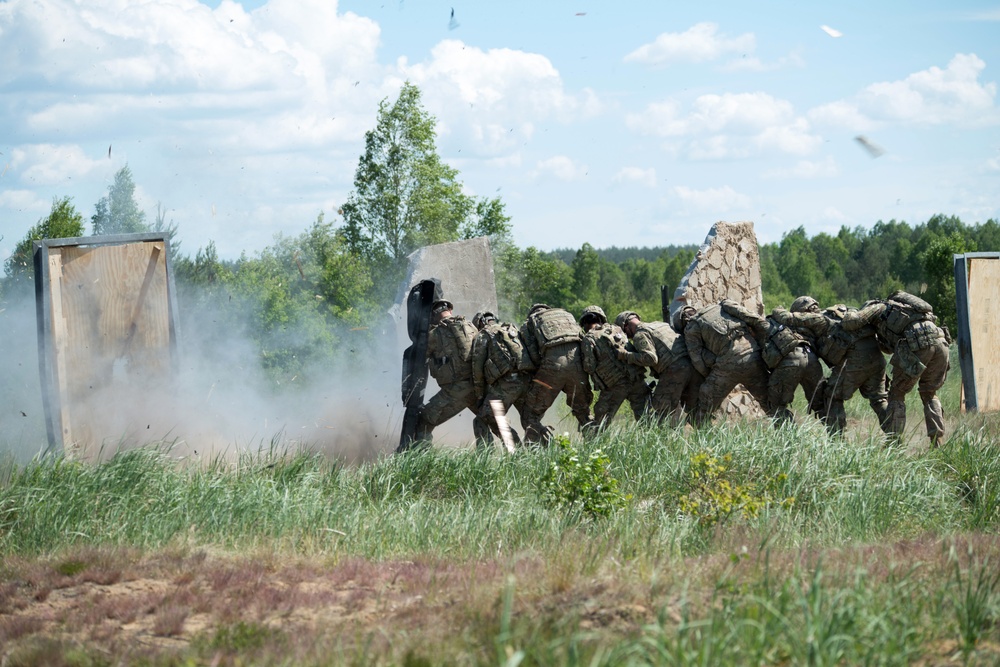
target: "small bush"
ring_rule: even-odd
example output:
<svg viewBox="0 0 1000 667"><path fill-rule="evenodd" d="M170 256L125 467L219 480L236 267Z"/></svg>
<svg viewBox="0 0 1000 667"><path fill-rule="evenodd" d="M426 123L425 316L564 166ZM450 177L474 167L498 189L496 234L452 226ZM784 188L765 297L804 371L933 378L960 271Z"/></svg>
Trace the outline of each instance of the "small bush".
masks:
<svg viewBox="0 0 1000 667"><path fill-rule="evenodd" d="M717 456L710 450L702 450L692 457L686 493L680 496L679 503L681 511L695 518L702 526L711 526L723 521L735 514L747 519L756 517L761 510L775 503L772 493L784 483L786 477L784 473L769 479L759 486L751 482L737 483L730 468L731 455ZM787 497L776 504L784 508L792 507L794 497Z"/></svg>
<svg viewBox="0 0 1000 667"><path fill-rule="evenodd" d="M601 449L596 449L585 458L571 445L568 437L565 435L555 438L554 443L559 450L556 460L552 461L541 480L543 495L555 504L578 507L585 513L593 517L605 517L610 515L614 510L627 504L630 497L624 495L619 489L618 481L609 473L610 459Z"/></svg>

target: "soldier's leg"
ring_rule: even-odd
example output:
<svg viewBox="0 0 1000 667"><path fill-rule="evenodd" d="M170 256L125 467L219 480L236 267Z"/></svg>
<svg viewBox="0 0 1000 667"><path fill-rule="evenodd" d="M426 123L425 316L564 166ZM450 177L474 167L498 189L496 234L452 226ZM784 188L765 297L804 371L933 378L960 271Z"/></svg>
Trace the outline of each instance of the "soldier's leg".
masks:
<svg viewBox="0 0 1000 667"><path fill-rule="evenodd" d="M432 442L432 429L462 412L468 405L465 397L450 390L450 387L444 387L424 405L417 431L417 439Z"/></svg>
<svg viewBox="0 0 1000 667"><path fill-rule="evenodd" d="M594 421L596 432L602 432L614 417L621 405L625 400L628 389L627 385L621 384L600 391L598 398L594 406Z"/></svg>
<svg viewBox="0 0 1000 667"><path fill-rule="evenodd" d="M742 360L738 368L739 375L738 380L758 402L765 411L769 411L769 399L768 395L769 373L766 366L758 354Z"/></svg>
<svg viewBox="0 0 1000 667"><path fill-rule="evenodd" d="M717 362L703 382L699 391L699 397L696 409L692 416L692 421L695 426L700 427L710 423L713 415L718 410L722 403L738 382L731 369L727 367L725 363L721 364Z"/></svg>
<svg viewBox="0 0 1000 667"><path fill-rule="evenodd" d="M917 385L920 376L911 375L904 371L900 364L896 354L891 358L892 376L889 384L886 425L886 433L897 438L901 437L905 431L906 419L905 395Z"/></svg>
<svg viewBox="0 0 1000 667"><path fill-rule="evenodd" d="M942 343L921 351L920 357L926 368L919 378L918 391L922 401L927 433L933 445L938 445L945 435L943 412L940 401L936 395L936 391L942 387L946 379L949 368L948 347Z"/></svg>
<svg viewBox="0 0 1000 667"><path fill-rule="evenodd" d="M580 429L583 429L594 420L591 410L593 399L589 376L583 369L582 358L579 348L575 348L566 358L562 373L560 387L566 395L566 402L577 422Z"/></svg>
<svg viewBox="0 0 1000 667"><path fill-rule="evenodd" d="M657 384L650 397L650 408L659 421L666 421L674 426L680 423L683 417L683 409L685 392L688 388L691 378L691 373L695 372L689 362L682 364L675 361L657 378ZM693 410L697 400L696 391L690 404Z"/></svg>
<svg viewBox="0 0 1000 667"><path fill-rule="evenodd" d="M643 378L635 378L629 385L627 396L634 418L638 421L640 421L649 408L651 392L649 386Z"/></svg>
<svg viewBox="0 0 1000 667"><path fill-rule="evenodd" d="M806 349L806 360L799 379L799 383L802 387L807 401L807 408L810 414L815 415L820 421L824 421L825 411L823 407L825 399L823 369L819 359L811 349Z"/></svg>
<svg viewBox="0 0 1000 667"><path fill-rule="evenodd" d="M766 412L775 420L775 426L795 421L790 407L799 379L799 366L794 351L784 357L775 368L771 369L767 387L767 403L764 407Z"/></svg>
<svg viewBox="0 0 1000 667"><path fill-rule="evenodd" d="M546 437L547 432L541 421L542 417L558 396L560 389L549 384L556 381L552 373L543 367L535 376L527 392L521 413L521 420L525 435L524 440L529 443L539 443Z"/></svg>

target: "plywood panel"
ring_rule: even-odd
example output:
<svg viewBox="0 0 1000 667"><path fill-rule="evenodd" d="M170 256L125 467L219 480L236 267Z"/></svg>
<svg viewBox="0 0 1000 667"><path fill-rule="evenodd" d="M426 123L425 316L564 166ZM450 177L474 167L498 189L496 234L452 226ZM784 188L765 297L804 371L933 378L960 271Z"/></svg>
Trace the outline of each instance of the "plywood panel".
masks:
<svg viewBox="0 0 1000 667"><path fill-rule="evenodd" d="M991 411L1000 410L1000 259L970 258L969 266L968 300L972 355L974 362L978 411Z"/></svg>
<svg viewBox="0 0 1000 667"><path fill-rule="evenodd" d="M128 412L142 392L169 376L171 357L171 335L166 256L163 241L110 245L49 247L49 258L53 349L56 356L55 383L59 399L62 438L65 451L83 458L94 458L98 447L106 441L122 437L121 425L127 423Z"/></svg>

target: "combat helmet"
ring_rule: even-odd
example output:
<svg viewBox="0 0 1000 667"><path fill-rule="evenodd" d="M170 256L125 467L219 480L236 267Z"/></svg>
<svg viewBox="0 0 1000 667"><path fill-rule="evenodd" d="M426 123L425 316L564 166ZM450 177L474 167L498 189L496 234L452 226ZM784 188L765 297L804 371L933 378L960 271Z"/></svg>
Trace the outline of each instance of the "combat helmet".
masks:
<svg viewBox="0 0 1000 667"><path fill-rule="evenodd" d="M804 295L797 298L793 301L790 308L791 312L819 312L819 304L813 297Z"/></svg>
<svg viewBox="0 0 1000 667"><path fill-rule="evenodd" d="M550 308L547 304L541 303L535 303L530 307L528 314L529 317L536 312L542 310L546 310Z"/></svg>
<svg viewBox="0 0 1000 667"><path fill-rule="evenodd" d="M589 322L596 319L602 325L607 323L607 318L603 309L595 305L585 307L579 320L580 326L585 326L585 322Z"/></svg>
<svg viewBox="0 0 1000 667"><path fill-rule="evenodd" d="M496 322L496 317L491 311L479 311L473 318L472 323L478 329L482 329L491 322Z"/></svg>
<svg viewBox="0 0 1000 667"><path fill-rule="evenodd" d="M672 317L671 325L677 332L682 333L684 330L688 322L696 315L697 311L693 306L686 305L675 311Z"/></svg>
<svg viewBox="0 0 1000 667"><path fill-rule="evenodd" d="M431 308L431 312L432 316L438 316L445 311L452 311L454 308L452 302L444 299L440 299L433 302Z"/></svg>
<svg viewBox="0 0 1000 667"><path fill-rule="evenodd" d="M623 329L625 325L630 319L639 317L638 314L632 311L622 311L616 316L615 321L615 325Z"/></svg>

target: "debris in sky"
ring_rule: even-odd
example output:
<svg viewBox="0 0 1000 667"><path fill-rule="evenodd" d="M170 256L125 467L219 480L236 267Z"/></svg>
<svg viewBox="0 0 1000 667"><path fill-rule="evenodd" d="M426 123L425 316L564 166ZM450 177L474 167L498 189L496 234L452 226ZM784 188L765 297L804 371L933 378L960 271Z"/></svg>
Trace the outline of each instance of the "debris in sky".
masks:
<svg viewBox="0 0 1000 667"><path fill-rule="evenodd" d="M586 14L586 12L576 12L575 16L585 16Z"/></svg>
<svg viewBox="0 0 1000 667"><path fill-rule="evenodd" d="M834 38L838 38L844 35L838 30L826 25L822 25L821 29L830 36Z"/></svg>
<svg viewBox="0 0 1000 667"><path fill-rule="evenodd" d="M863 135L859 135L854 138L870 155L873 158L877 158L886 153L884 149L871 141Z"/></svg>
<svg viewBox="0 0 1000 667"><path fill-rule="evenodd" d="M108 155L108 159L111 159L112 147L113 146L109 144Z"/></svg>
<svg viewBox="0 0 1000 667"><path fill-rule="evenodd" d="M451 8L451 12L449 24L448 26L449 30L453 30L459 27L459 23L455 20L455 12L454 8Z"/></svg>

